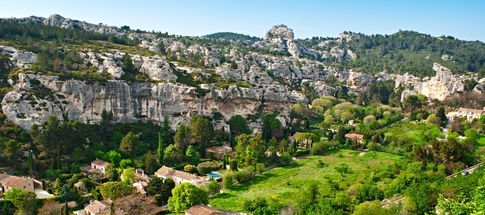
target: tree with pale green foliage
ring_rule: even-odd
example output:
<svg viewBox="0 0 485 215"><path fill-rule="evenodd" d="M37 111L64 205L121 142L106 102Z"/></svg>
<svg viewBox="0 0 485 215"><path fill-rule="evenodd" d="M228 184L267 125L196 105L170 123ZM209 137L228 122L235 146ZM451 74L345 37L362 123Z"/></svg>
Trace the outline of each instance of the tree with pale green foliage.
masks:
<svg viewBox="0 0 485 215"><path fill-rule="evenodd" d="M36 214L37 207L38 207L37 203L36 196L34 193L30 192L26 192L16 188L14 188L4 193L4 197L6 200L10 200L18 210L17 209L18 214L27 215L32 215Z"/></svg>
<svg viewBox="0 0 485 215"><path fill-rule="evenodd" d="M106 154L107 158L113 166L118 167L121 160L121 154L116 151L112 150L110 151Z"/></svg>
<svg viewBox="0 0 485 215"><path fill-rule="evenodd" d="M134 183L136 178L135 173L133 168L129 167L129 168L124 169L120 177L123 182L126 182L130 184Z"/></svg>
<svg viewBox="0 0 485 215"><path fill-rule="evenodd" d="M312 109L316 112L322 114L327 110L337 103L337 99L335 97L329 96L324 96L313 100L311 104L312 105Z"/></svg>
<svg viewBox="0 0 485 215"><path fill-rule="evenodd" d="M121 197L129 195L133 193L134 193L134 189L131 184L129 184L125 182L121 182L117 181L118 182L107 182L99 186L99 188L100 192L103 197L103 199L107 199L114 200Z"/></svg>
<svg viewBox="0 0 485 215"><path fill-rule="evenodd" d="M355 207L353 215L391 215L392 213L381 206L380 201L374 200L376 201L367 201L360 204Z"/></svg>
<svg viewBox="0 0 485 215"><path fill-rule="evenodd" d="M208 204L208 193L204 190L193 185L189 183L181 183L175 187L172 191L172 197L169 198L168 203L169 210L173 212L178 213L182 212L191 207L195 205Z"/></svg>
<svg viewBox="0 0 485 215"><path fill-rule="evenodd" d="M200 159L200 155L199 153L194 146L190 145L187 149L186 152L185 157L187 161L191 164L195 164L199 163Z"/></svg>
<svg viewBox="0 0 485 215"><path fill-rule="evenodd" d="M207 183L206 187L205 187L207 191L209 196L213 196L218 194L220 190L219 182L218 184L216 181L212 180L210 181L208 182L210 183Z"/></svg>

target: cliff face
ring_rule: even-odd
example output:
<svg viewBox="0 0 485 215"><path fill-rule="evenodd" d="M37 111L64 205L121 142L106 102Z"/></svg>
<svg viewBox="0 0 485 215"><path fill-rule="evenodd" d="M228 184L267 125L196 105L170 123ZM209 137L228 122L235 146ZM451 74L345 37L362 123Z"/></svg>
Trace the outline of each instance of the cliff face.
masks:
<svg viewBox="0 0 485 215"><path fill-rule="evenodd" d="M0 54L9 57L12 69L19 78L8 77L8 82L14 89L6 94L2 102L2 108L8 119L26 129L35 124L42 124L52 115L61 119L74 119L89 123L100 122L102 110L112 111L116 122L151 121L157 123L167 114L172 122L172 126L176 126L194 114L219 115L225 120L236 114L246 116L259 114L265 111L278 111L280 121L287 122L291 104L297 102L309 102L307 98L335 94L344 83L352 93L364 92L369 85L381 80L395 80L397 89L404 87L402 98L415 94L423 94L429 98L442 100L455 93L463 91L465 77L453 75L450 70L437 64L433 65L437 75L431 78L421 79L411 75L395 75L384 71L375 74L353 71L344 67L325 64L325 58L337 63L359 58L348 43L361 38L361 34L343 33L337 38L320 39L315 41L296 39L292 29L284 25L274 26L259 40L241 42L212 40L201 38L180 37L133 31L101 24L93 24L54 15L48 18L36 17L0 19L7 22L30 23L109 34L113 36L123 35L133 40L131 45L117 45L104 41L88 45L60 44L58 52L73 51L79 55L74 62L76 72L91 77L93 72L103 76L102 82L86 82L87 78L76 78L82 80L62 80L58 77L42 75L50 71L36 71L40 54L28 51L22 46L0 46ZM125 74L123 57L129 55L138 74ZM473 91L484 92L485 81L481 80ZM250 120L251 125L261 124L257 121ZM126 76L134 75L142 78L130 78ZM132 83L123 80L144 81ZM222 120L214 124L224 124Z"/></svg>
<svg viewBox="0 0 485 215"><path fill-rule="evenodd" d="M61 119L75 119L89 123L101 121L101 114L103 110L112 111L115 121L126 122L148 121L159 122L163 120L164 113L169 115L175 127L179 123L187 120L190 116L195 114L212 115L219 112L226 120L236 113L245 116L256 114L263 104L267 110L277 110L284 114L288 112L289 104L304 99L298 93L283 91L252 90L248 88L230 87L226 90L209 89L208 93L203 96L197 97L196 88L169 83L138 83L128 84L123 81L110 81L106 83L94 83L90 84L82 81L76 80L60 81L58 77L29 74L20 74L17 82L14 86L14 90L6 94L2 102L2 109L9 119L23 128L30 129L33 124L43 124L51 116L55 116ZM45 90L49 93L38 93Z"/></svg>
<svg viewBox="0 0 485 215"><path fill-rule="evenodd" d="M420 80L414 76L406 75L398 76L396 79L396 88L402 86L406 86L411 87L404 90L402 94L402 99L410 95L422 94L427 97L432 99L436 99L441 101L445 100L449 96L458 93L463 92L465 89L463 81L463 77L459 77L452 74L451 70L435 62L432 69L436 71L436 75L428 80Z"/></svg>

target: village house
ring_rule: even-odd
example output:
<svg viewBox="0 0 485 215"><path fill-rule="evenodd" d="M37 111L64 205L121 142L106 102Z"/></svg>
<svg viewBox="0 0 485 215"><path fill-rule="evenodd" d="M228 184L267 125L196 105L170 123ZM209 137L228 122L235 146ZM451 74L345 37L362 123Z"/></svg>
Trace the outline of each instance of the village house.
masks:
<svg viewBox="0 0 485 215"><path fill-rule="evenodd" d="M364 136L365 135L354 133L347 133L349 134L345 134L345 138L352 140L356 140L357 142L361 144L363 142Z"/></svg>
<svg viewBox="0 0 485 215"><path fill-rule="evenodd" d="M146 194L145 187L147 186L150 179L149 178L144 172L144 170L142 169L137 168L134 172L135 174L135 181L132 185L139 194L145 195Z"/></svg>
<svg viewBox="0 0 485 215"><path fill-rule="evenodd" d="M191 207L185 211L185 215L238 215L242 213L236 212L230 212L224 211L211 207L207 205L196 205Z"/></svg>
<svg viewBox="0 0 485 215"><path fill-rule="evenodd" d="M454 120L456 118L465 118L467 121L471 122L476 119L478 119L483 115L485 115L485 106L482 110L476 109L463 108L459 108L457 111L451 112L448 113L447 116L450 120Z"/></svg>
<svg viewBox="0 0 485 215"><path fill-rule="evenodd" d="M206 148L206 154L213 157L221 159L224 158L225 155L233 155L233 148L227 145L223 145L221 146L214 146Z"/></svg>
<svg viewBox="0 0 485 215"><path fill-rule="evenodd" d="M149 182L149 178L148 175L145 174L143 169L138 168L134 170L135 176L135 181L143 181L148 183Z"/></svg>
<svg viewBox="0 0 485 215"><path fill-rule="evenodd" d="M23 177L15 176L4 174L0 174L0 196L3 196L3 193L7 192L15 188L23 191L35 193L39 199L44 199L53 197L53 195L48 193L47 191L43 190L43 186L42 182L32 178L28 177Z"/></svg>
<svg viewBox="0 0 485 215"><path fill-rule="evenodd" d="M82 210L74 211L73 214L76 215L102 215L109 214L111 210L111 202L107 201L102 201L94 200Z"/></svg>
<svg viewBox="0 0 485 215"><path fill-rule="evenodd" d="M111 163L98 159L97 159L91 162L91 172L98 172L104 175L106 172L107 168L110 164Z"/></svg>
<svg viewBox="0 0 485 215"><path fill-rule="evenodd" d="M165 179L172 179L175 183L177 185L181 183L190 183L196 186L200 186L204 185L208 182L208 178L206 177L201 177L194 174L187 173L182 171L172 169L172 168L165 166L163 166L155 172L155 175L160 178Z"/></svg>

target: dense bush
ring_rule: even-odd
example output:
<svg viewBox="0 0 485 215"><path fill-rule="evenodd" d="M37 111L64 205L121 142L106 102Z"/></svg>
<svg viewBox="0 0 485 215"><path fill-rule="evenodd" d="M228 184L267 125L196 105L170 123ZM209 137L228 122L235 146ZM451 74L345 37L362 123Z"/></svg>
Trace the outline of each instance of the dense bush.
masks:
<svg viewBox="0 0 485 215"><path fill-rule="evenodd" d="M205 175L209 173L214 170L216 170L222 168L222 163L221 163L217 161L207 161L205 162L199 163L197 166L197 170L200 175Z"/></svg>

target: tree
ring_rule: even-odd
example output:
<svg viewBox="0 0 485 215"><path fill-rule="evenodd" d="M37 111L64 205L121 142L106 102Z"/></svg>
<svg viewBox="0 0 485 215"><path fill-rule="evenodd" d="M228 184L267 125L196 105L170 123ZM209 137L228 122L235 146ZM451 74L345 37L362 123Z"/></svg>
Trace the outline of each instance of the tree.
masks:
<svg viewBox="0 0 485 215"><path fill-rule="evenodd" d="M137 146L139 143L139 135L134 134L133 132L129 132L121 141L119 149L123 153L127 156L131 158L134 158L135 156L135 151L136 153L135 146Z"/></svg>
<svg viewBox="0 0 485 215"><path fill-rule="evenodd" d="M118 180L119 174L117 170L112 165L108 165L110 166L106 167L106 171L104 175L104 177L110 181L114 181Z"/></svg>
<svg viewBox="0 0 485 215"><path fill-rule="evenodd" d="M240 115L235 115L233 116L232 116L228 122L228 123L230 127L230 131L233 136L236 136L240 134L246 133L250 133L250 130L247 124L247 122L245 118L244 118Z"/></svg>
<svg viewBox="0 0 485 215"><path fill-rule="evenodd" d="M162 188L164 184L163 180L160 178L156 176L155 176L151 178L145 189L148 194L150 195L154 195L159 194L162 192Z"/></svg>
<svg viewBox="0 0 485 215"><path fill-rule="evenodd" d="M34 193L30 192L26 192L16 188L13 188L13 189L4 193L4 198L11 201L18 210L19 214L28 215L32 215L36 214L37 207L37 203L36 196Z"/></svg>
<svg viewBox="0 0 485 215"><path fill-rule="evenodd" d="M367 201L360 204L356 206L354 211L354 215L384 215L391 214L390 212L385 209L386 208L381 207L380 202L376 200L377 201Z"/></svg>
<svg viewBox="0 0 485 215"><path fill-rule="evenodd" d="M191 164L195 164L199 163L200 159L200 155L195 148L191 145L187 148L185 156L187 161Z"/></svg>
<svg viewBox="0 0 485 215"><path fill-rule="evenodd" d="M59 197L63 202L66 202L75 200L76 196L76 193L66 184L64 184L60 192Z"/></svg>
<svg viewBox="0 0 485 215"><path fill-rule="evenodd" d="M439 118L439 116L438 118L435 114L431 114L427 117L426 122L432 124L439 126L440 126L441 122Z"/></svg>
<svg viewBox="0 0 485 215"><path fill-rule="evenodd" d="M232 187L234 184L234 174L230 172L230 173L225 174L222 179L222 183L224 188L228 189Z"/></svg>
<svg viewBox="0 0 485 215"><path fill-rule="evenodd" d="M128 168L124 169L120 177L122 181L127 183L130 184L134 183L136 178L135 174L134 169L130 167L131 168Z"/></svg>
<svg viewBox="0 0 485 215"><path fill-rule="evenodd" d="M195 186L189 183L181 183L175 187L172 191L172 197L169 198L168 202L169 210L173 212L179 213L195 205L204 204L208 204L208 195L206 191Z"/></svg>
<svg viewBox="0 0 485 215"><path fill-rule="evenodd" d="M157 159L156 160L156 156L149 152L145 155L144 165L145 167L145 171L149 174L151 174L155 172L160 166Z"/></svg>
<svg viewBox="0 0 485 215"><path fill-rule="evenodd" d="M187 128L184 124L180 124L178 128L176 133L174 137L174 142L176 148L183 152L184 152L189 143L189 138L187 133Z"/></svg>
<svg viewBox="0 0 485 215"><path fill-rule="evenodd" d="M33 138L35 142L39 144L41 148L47 156L51 158L51 166L57 169L61 169L61 153L62 147L70 145L70 143L67 137L62 124L56 117L52 116L48 120L47 124L46 124L41 132L33 132Z"/></svg>
<svg viewBox="0 0 485 215"><path fill-rule="evenodd" d="M206 185L206 189L207 191L209 196L213 196L219 193L220 189L220 187L218 183L216 181L212 180Z"/></svg>
<svg viewBox="0 0 485 215"><path fill-rule="evenodd" d="M122 58L122 69L125 74L132 74L136 72L136 69L129 54L124 54Z"/></svg>
<svg viewBox="0 0 485 215"><path fill-rule="evenodd" d="M101 120L99 126L100 124L99 134L103 142L108 142L112 136L113 132L113 126L111 125L112 117L113 119L113 114L111 111L103 110L101 114Z"/></svg>
<svg viewBox="0 0 485 215"><path fill-rule="evenodd" d="M436 115L440 120L440 125L445 127L448 122L448 118L446 117L445 110L443 106L440 106L436 114Z"/></svg>
<svg viewBox="0 0 485 215"><path fill-rule="evenodd" d="M118 198L132 194L134 192L133 188L130 184L123 182L107 182L99 186L99 188L100 192L104 199L107 199L114 200Z"/></svg>
<svg viewBox="0 0 485 215"><path fill-rule="evenodd" d="M190 123L189 132L190 130L190 136L194 142L199 144L199 151L202 156L206 155L205 154L205 147L209 142L213 136L214 131L212 123L208 120L202 116L198 115L196 115L191 118Z"/></svg>
<svg viewBox="0 0 485 215"><path fill-rule="evenodd" d="M265 153L267 149L264 143L259 134L253 137L246 134L242 134L236 137L236 141L237 143L235 149L236 157L241 165L246 166L254 166L258 163L263 163L266 159Z"/></svg>
<svg viewBox="0 0 485 215"><path fill-rule="evenodd" d="M121 160L121 154L116 151L112 150L110 151L106 154L106 155L111 164L112 165L116 167L120 165L119 164Z"/></svg>
<svg viewBox="0 0 485 215"><path fill-rule="evenodd" d="M281 123L276 117L276 113L264 113L262 119L263 123L262 130L262 136L265 141L269 141L272 137L279 139L283 136L283 129Z"/></svg>
<svg viewBox="0 0 485 215"><path fill-rule="evenodd" d="M129 167L133 167L134 165L133 166L133 161L130 159L122 159L119 163L121 164L119 165L121 169L124 169Z"/></svg>
<svg viewBox="0 0 485 215"><path fill-rule="evenodd" d="M62 183L60 179L58 178L56 178L56 179L52 185L52 188L54 195L58 196L59 194L60 196L60 192L62 187Z"/></svg>
<svg viewBox="0 0 485 215"><path fill-rule="evenodd" d="M180 162L181 158L181 154L179 149L173 145L169 145L166 149L164 153L164 162L168 165L176 164L176 163Z"/></svg>
<svg viewBox="0 0 485 215"><path fill-rule="evenodd" d="M158 147L157 151L159 158L158 158L160 165L163 165L164 148L169 145L173 143L173 139L172 134L167 115L164 115L164 122L163 120L162 126L159 132L158 143Z"/></svg>

